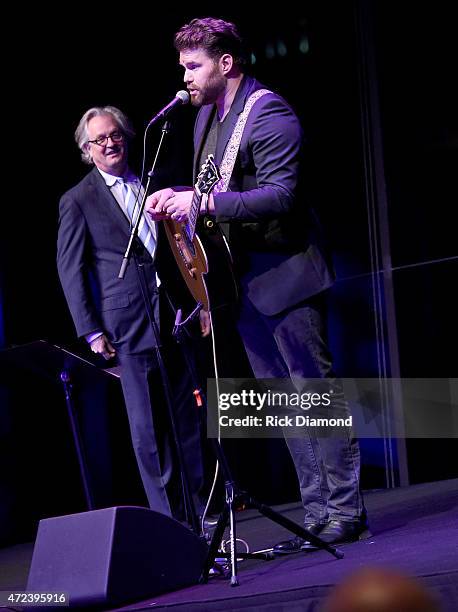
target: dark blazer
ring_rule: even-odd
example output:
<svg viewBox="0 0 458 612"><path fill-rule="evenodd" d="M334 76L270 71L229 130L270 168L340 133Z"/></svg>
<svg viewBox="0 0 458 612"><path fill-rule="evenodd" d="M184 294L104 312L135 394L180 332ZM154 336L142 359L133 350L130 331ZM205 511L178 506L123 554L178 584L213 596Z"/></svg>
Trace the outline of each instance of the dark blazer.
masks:
<svg viewBox="0 0 458 612"><path fill-rule="evenodd" d="M64 194L60 200L57 260L59 276L72 316L79 337L98 329L103 330L117 350L127 354L142 352L155 346L154 336L147 318L137 270L133 260L129 262L123 281L117 278L130 233L129 222L98 171L95 167L81 182ZM157 293L154 262L138 238L135 245L136 257L143 263L151 294Z"/></svg>
<svg viewBox="0 0 458 612"><path fill-rule="evenodd" d="M332 284L334 277L320 246L317 231L301 181L303 177L303 135L297 116L280 96L272 93L263 96L255 103L248 117L228 191L214 195L217 222L229 222L229 240L242 285L253 303L263 314L274 315L324 290ZM231 108L220 128L215 155L216 164L220 164L226 147L239 116L249 95L264 86L253 78L245 76L238 89ZM194 167L196 171L213 104L201 107L196 120L194 135L195 156Z"/></svg>

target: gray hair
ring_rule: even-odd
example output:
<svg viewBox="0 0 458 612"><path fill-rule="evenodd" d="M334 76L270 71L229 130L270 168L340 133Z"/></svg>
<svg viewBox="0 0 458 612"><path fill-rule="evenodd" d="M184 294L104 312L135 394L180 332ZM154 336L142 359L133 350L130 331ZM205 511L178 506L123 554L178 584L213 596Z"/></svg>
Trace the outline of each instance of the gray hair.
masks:
<svg viewBox="0 0 458 612"><path fill-rule="evenodd" d="M87 126L90 120L96 116L110 115L114 118L120 129L129 141L134 137L135 133L128 118L117 108L113 106L105 106L103 107L93 107L86 111L82 117L75 132L75 140L81 152L81 156L84 163L93 164L92 159L89 153Z"/></svg>

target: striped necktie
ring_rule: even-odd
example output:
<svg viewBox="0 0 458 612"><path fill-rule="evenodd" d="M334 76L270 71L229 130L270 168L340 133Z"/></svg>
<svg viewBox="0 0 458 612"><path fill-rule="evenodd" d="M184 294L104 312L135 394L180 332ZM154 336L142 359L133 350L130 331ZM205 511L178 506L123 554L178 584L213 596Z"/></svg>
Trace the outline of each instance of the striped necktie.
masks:
<svg viewBox="0 0 458 612"><path fill-rule="evenodd" d="M118 179L122 186L123 199L126 209L129 218L132 226L135 224L139 209L139 203L136 196L127 181L123 179ZM138 227L138 235L148 252L153 256L155 248L155 239L143 214Z"/></svg>

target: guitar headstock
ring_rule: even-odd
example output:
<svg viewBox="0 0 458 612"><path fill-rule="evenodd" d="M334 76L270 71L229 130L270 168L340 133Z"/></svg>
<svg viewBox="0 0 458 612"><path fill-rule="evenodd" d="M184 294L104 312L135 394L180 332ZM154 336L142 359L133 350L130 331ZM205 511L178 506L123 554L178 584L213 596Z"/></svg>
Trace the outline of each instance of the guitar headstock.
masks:
<svg viewBox="0 0 458 612"><path fill-rule="evenodd" d="M206 159L197 178L197 181L195 186L197 190L201 193L209 194L217 182L221 179L221 175L217 166L214 161L214 157L211 153Z"/></svg>

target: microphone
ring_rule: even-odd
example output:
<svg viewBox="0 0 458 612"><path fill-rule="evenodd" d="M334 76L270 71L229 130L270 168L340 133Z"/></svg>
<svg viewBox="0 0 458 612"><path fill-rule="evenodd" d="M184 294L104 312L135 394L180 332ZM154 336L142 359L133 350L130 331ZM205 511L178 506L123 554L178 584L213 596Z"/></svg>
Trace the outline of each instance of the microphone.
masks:
<svg viewBox="0 0 458 612"><path fill-rule="evenodd" d="M158 113L150 120L147 127L148 127L154 123L158 120L165 117L171 110L180 105L189 103L190 99L190 94L185 90L179 90L173 100L168 104Z"/></svg>

